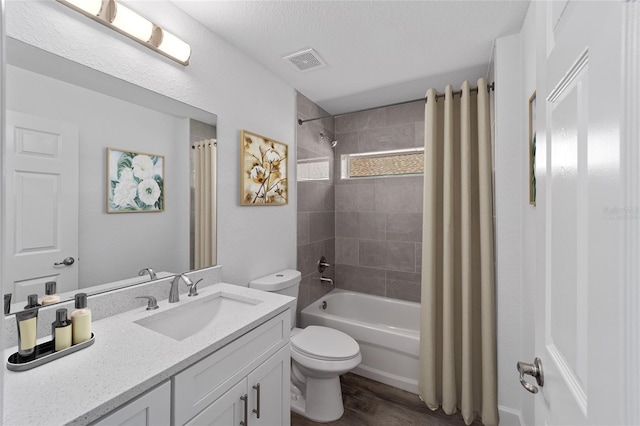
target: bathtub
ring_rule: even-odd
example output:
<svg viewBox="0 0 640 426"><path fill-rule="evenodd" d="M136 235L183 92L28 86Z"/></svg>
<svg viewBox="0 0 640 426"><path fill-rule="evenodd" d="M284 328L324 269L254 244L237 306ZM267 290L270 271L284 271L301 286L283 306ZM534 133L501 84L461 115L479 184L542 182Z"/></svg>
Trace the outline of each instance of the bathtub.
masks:
<svg viewBox="0 0 640 426"><path fill-rule="evenodd" d="M335 289L301 311L301 326L318 325L325 326L340 330L351 336L359 343L363 362L352 372L359 375L417 394L418 390L418 377L420 304L343 290Z"/></svg>

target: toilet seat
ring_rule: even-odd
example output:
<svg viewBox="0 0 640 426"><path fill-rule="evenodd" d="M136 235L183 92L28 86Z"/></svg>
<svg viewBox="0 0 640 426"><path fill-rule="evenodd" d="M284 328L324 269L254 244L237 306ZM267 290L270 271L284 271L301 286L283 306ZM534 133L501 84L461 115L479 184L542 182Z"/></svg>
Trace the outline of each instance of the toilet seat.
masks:
<svg viewBox="0 0 640 426"><path fill-rule="evenodd" d="M322 361L346 361L357 357L360 353L358 343L350 336L345 333L331 328L319 326L308 326L308 327L294 334L290 339L292 351L293 350L306 357Z"/></svg>

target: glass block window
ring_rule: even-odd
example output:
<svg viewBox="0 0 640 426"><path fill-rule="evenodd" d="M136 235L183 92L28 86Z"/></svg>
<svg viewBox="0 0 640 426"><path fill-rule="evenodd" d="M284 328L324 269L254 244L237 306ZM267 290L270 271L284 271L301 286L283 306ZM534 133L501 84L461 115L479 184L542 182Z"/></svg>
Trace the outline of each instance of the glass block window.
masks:
<svg viewBox="0 0 640 426"><path fill-rule="evenodd" d="M298 160L297 165L297 181L330 180L330 159L326 157L323 158L317 158Z"/></svg>
<svg viewBox="0 0 640 426"><path fill-rule="evenodd" d="M341 179L363 178L408 175L421 175L424 171L424 148L413 148L406 149L342 155L341 160Z"/></svg>

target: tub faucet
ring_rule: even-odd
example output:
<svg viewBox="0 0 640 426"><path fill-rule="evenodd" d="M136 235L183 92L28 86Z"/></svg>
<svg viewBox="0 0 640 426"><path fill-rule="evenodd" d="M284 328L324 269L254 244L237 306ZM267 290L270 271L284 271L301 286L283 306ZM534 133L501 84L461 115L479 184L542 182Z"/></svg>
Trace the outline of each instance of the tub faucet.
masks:
<svg viewBox="0 0 640 426"><path fill-rule="evenodd" d="M139 271L138 275L141 276L147 274L150 276L150 280L154 280L157 279L157 276L155 272L152 268L148 267Z"/></svg>
<svg viewBox="0 0 640 426"><path fill-rule="evenodd" d="M193 286L193 282L184 274L179 274L174 277L171 284L169 298L168 303L174 303L179 302L179 297L178 288L180 280L182 279L186 285L190 288L190 293Z"/></svg>

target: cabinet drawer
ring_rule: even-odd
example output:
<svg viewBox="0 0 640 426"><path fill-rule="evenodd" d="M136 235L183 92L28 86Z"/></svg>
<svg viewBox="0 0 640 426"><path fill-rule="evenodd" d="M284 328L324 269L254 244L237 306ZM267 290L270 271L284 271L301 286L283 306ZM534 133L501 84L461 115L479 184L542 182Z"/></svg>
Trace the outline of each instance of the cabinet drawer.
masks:
<svg viewBox="0 0 640 426"><path fill-rule="evenodd" d="M290 331L290 309L279 315L230 343L219 350L173 377L173 402L174 424L179 425L184 424L222 395L245 376L282 347L288 343Z"/></svg>
<svg viewBox="0 0 640 426"><path fill-rule="evenodd" d="M152 390L151 390L129 403L117 409L96 422L92 426L127 426L150 425L158 426L170 424L170 411L171 391L170 380L166 382Z"/></svg>

